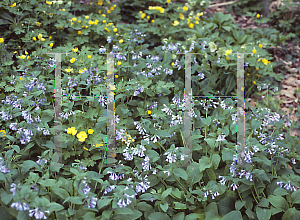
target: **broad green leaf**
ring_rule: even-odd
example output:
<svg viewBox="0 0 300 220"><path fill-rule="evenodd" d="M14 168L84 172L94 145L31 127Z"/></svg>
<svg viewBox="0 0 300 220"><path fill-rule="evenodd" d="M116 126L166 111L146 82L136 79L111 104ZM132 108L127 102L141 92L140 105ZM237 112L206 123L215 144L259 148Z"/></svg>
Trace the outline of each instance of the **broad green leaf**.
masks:
<svg viewBox="0 0 300 220"><path fill-rule="evenodd" d="M172 191L172 188L169 188L163 192L161 196L161 200L162 200L168 196Z"/></svg>
<svg viewBox="0 0 300 220"><path fill-rule="evenodd" d="M185 180L187 180L187 175L186 171L181 168L175 168L174 171L174 175L177 177L179 177Z"/></svg>
<svg viewBox="0 0 300 220"><path fill-rule="evenodd" d="M47 205L48 209L47 210L51 211L49 212L55 211L59 211L64 209L65 208L61 205L57 203L53 202L51 203L50 203Z"/></svg>
<svg viewBox="0 0 300 220"><path fill-rule="evenodd" d="M271 204L276 208L282 211L286 211L287 210L289 206L285 198L284 198L280 196L277 196L271 195L267 197L269 198L268 199Z"/></svg>
<svg viewBox="0 0 300 220"><path fill-rule="evenodd" d="M187 215L185 219L186 220L200 220L201 218L202 216L203 218L203 215L195 213L190 213L192 214Z"/></svg>
<svg viewBox="0 0 300 220"><path fill-rule="evenodd" d="M208 175L210 181L214 180L215 182L216 180L216 176L214 171L212 167L211 167L207 169L206 170L206 171Z"/></svg>
<svg viewBox="0 0 300 220"><path fill-rule="evenodd" d="M222 151L222 160L225 161L233 161L233 155L237 154L236 153L236 151L232 149L226 148L225 147Z"/></svg>
<svg viewBox="0 0 300 220"><path fill-rule="evenodd" d="M74 197L70 199L70 202L76 204L83 204L82 199L81 197Z"/></svg>
<svg viewBox="0 0 300 220"><path fill-rule="evenodd" d="M298 191L294 191L291 196L291 200L293 204L300 204L300 190L296 190Z"/></svg>
<svg viewBox="0 0 300 220"><path fill-rule="evenodd" d="M254 130L260 128L261 124L262 126L262 121L254 119L251 121L252 130L253 129Z"/></svg>
<svg viewBox="0 0 300 220"><path fill-rule="evenodd" d="M211 163L209 158L205 156L202 156L200 160L199 161L199 168L200 172L201 172L208 168L212 166L212 163Z"/></svg>
<svg viewBox="0 0 300 220"><path fill-rule="evenodd" d="M51 191L62 198L62 199L66 199L69 195L70 196L69 194L65 189L56 187L55 186L51 188Z"/></svg>
<svg viewBox="0 0 300 220"><path fill-rule="evenodd" d="M186 204L178 202L174 202L174 209L186 209L187 208Z"/></svg>
<svg viewBox="0 0 300 220"><path fill-rule="evenodd" d="M1 200L6 206L9 202L10 204L10 202L14 196L13 195L13 194L5 192L7 191L2 191L1 196Z"/></svg>
<svg viewBox="0 0 300 220"><path fill-rule="evenodd" d="M283 220L299 220L300 218L300 211L295 209L295 207L291 208L290 208L283 214L282 219Z"/></svg>
<svg viewBox="0 0 300 220"><path fill-rule="evenodd" d="M193 185L198 182L202 179L203 173L197 168L195 167L199 166L199 164L195 162L193 162L188 166L187 171L188 178L187 179L187 183Z"/></svg>
<svg viewBox="0 0 300 220"><path fill-rule="evenodd" d="M283 196L289 194L287 190L279 187L280 188L276 188L273 192L273 195L278 196Z"/></svg>
<svg viewBox="0 0 300 220"><path fill-rule="evenodd" d="M95 213L91 212L87 212L86 214L81 217L85 220L88 220L95 219Z"/></svg>
<svg viewBox="0 0 300 220"><path fill-rule="evenodd" d="M209 116L206 118L202 118L201 120L205 125L210 126L211 122L211 117Z"/></svg>
<svg viewBox="0 0 300 220"><path fill-rule="evenodd" d="M177 214L172 217L172 220L184 220L185 216L185 213L183 212L181 212Z"/></svg>
<svg viewBox="0 0 300 220"><path fill-rule="evenodd" d="M41 116L41 121L44 123L50 122L53 118L54 116L54 110L52 109L45 109L47 110L43 110L41 113L40 118Z"/></svg>
<svg viewBox="0 0 300 220"><path fill-rule="evenodd" d="M238 212L246 203L246 201L241 202L243 201L236 201L235 206L235 208Z"/></svg>
<svg viewBox="0 0 300 220"><path fill-rule="evenodd" d="M216 144L216 139L212 138L206 138L204 139L211 148L214 148L215 142Z"/></svg>
<svg viewBox="0 0 300 220"><path fill-rule="evenodd" d="M265 170L254 169L253 172L259 179L263 181L267 181L270 182L270 180L265 171Z"/></svg>
<svg viewBox="0 0 300 220"><path fill-rule="evenodd" d="M36 168L37 169L39 168L37 163L31 160L27 160L23 162L22 173L25 173L32 168Z"/></svg>
<svg viewBox="0 0 300 220"><path fill-rule="evenodd" d="M138 205L138 210L149 212L153 210L153 207L145 202L139 202Z"/></svg>
<svg viewBox="0 0 300 220"><path fill-rule="evenodd" d="M102 199L101 199L97 201L97 205L98 209L100 209L108 205L112 200L112 198L104 198Z"/></svg>
<svg viewBox="0 0 300 220"><path fill-rule="evenodd" d="M168 203L164 203L166 204L160 204L160 208L165 212L167 212L169 206Z"/></svg>
<svg viewBox="0 0 300 220"><path fill-rule="evenodd" d="M159 212L154 212L152 213L148 216L148 219L151 220L159 220L157 219L166 220L171 220L171 219L168 214Z"/></svg>
<svg viewBox="0 0 300 220"><path fill-rule="evenodd" d="M43 186L50 187L48 186L53 186L57 183L56 180L52 179L49 179L45 180L40 180L37 182Z"/></svg>
<svg viewBox="0 0 300 220"><path fill-rule="evenodd" d="M222 220L234 220L232 219L237 220L243 220L242 216L240 211L235 211L237 210L233 211L232 211L228 213L224 216L223 216Z"/></svg>
<svg viewBox="0 0 300 220"><path fill-rule="evenodd" d="M11 146L18 154L20 151L20 147L17 145L13 145Z"/></svg>
<svg viewBox="0 0 300 220"><path fill-rule="evenodd" d="M177 187L175 190L172 190L171 195L175 196L177 199L181 199L182 193L184 192L180 191Z"/></svg>
<svg viewBox="0 0 300 220"><path fill-rule="evenodd" d="M259 202L258 206L266 208L270 207L269 206L269 201L265 198L261 198Z"/></svg>
<svg viewBox="0 0 300 220"><path fill-rule="evenodd" d="M232 211L235 210L235 199L231 197L226 197L222 199L221 199L219 203L218 202L218 207L219 213L223 216Z"/></svg>
<svg viewBox="0 0 300 220"><path fill-rule="evenodd" d="M256 210L257 218L260 220L269 220L271 217L271 210L266 208L257 207Z"/></svg>
<svg viewBox="0 0 300 220"><path fill-rule="evenodd" d="M220 158L219 154L213 154L212 159L212 163L214 171L215 170L218 168L221 158Z"/></svg>
<svg viewBox="0 0 300 220"><path fill-rule="evenodd" d="M133 210L129 209L131 208L125 208L127 207L123 208L125 207L121 208L118 208L114 209L114 211L116 214L120 214L125 215L133 214Z"/></svg>

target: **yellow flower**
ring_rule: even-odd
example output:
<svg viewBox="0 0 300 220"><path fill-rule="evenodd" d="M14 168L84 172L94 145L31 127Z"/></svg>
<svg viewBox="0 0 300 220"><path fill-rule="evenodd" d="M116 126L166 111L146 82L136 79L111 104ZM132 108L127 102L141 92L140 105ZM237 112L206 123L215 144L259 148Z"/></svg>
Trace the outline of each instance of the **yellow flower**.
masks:
<svg viewBox="0 0 300 220"><path fill-rule="evenodd" d="M45 41L45 39L43 38L39 39L42 41Z"/></svg>
<svg viewBox="0 0 300 220"><path fill-rule="evenodd" d="M72 63L76 62L75 61L75 58L73 58L69 61Z"/></svg>
<svg viewBox="0 0 300 220"><path fill-rule="evenodd" d="M73 16L72 21L77 21L77 19L78 18L74 17Z"/></svg>
<svg viewBox="0 0 300 220"><path fill-rule="evenodd" d="M38 39L41 39L42 38L42 34L39 34L38 37Z"/></svg>
<svg viewBox="0 0 300 220"><path fill-rule="evenodd" d="M120 34L116 33L117 36Z"/></svg>
<svg viewBox="0 0 300 220"><path fill-rule="evenodd" d="M169 3L172 1L170 0L165 1L168 3Z"/></svg>
<svg viewBox="0 0 300 220"><path fill-rule="evenodd" d="M99 20L97 20L93 23L96 25L98 24Z"/></svg>
<svg viewBox="0 0 300 220"><path fill-rule="evenodd" d="M0 133L3 133L3 136L4 138L6 133L5 130L0 130Z"/></svg>
<svg viewBox="0 0 300 220"><path fill-rule="evenodd" d="M199 13L197 13L198 18L199 17L203 15L203 12Z"/></svg>
<svg viewBox="0 0 300 220"><path fill-rule="evenodd" d="M191 22L189 25L190 28L193 28L194 26L193 22L192 24Z"/></svg>
<svg viewBox="0 0 300 220"><path fill-rule="evenodd" d="M184 6L183 9L184 11L188 11L188 7L186 6Z"/></svg>
<svg viewBox="0 0 300 220"><path fill-rule="evenodd" d="M9 7L15 7L16 5L16 3L14 3Z"/></svg>
<svg viewBox="0 0 300 220"><path fill-rule="evenodd" d="M91 25L95 23L93 21L89 21L90 26Z"/></svg>
<svg viewBox="0 0 300 220"><path fill-rule="evenodd" d="M78 22L79 23L81 23L80 19Z"/></svg>
<svg viewBox="0 0 300 220"><path fill-rule="evenodd" d="M94 130L93 129L89 129L88 132L88 134L93 134Z"/></svg>
<svg viewBox="0 0 300 220"><path fill-rule="evenodd" d="M114 28L113 31L116 32L117 32L117 28Z"/></svg>
<svg viewBox="0 0 300 220"><path fill-rule="evenodd" d="M146 15L144 12L141 16L142 19L144 19Z"/></svg>
<svg viewBox="0 0 300 220"><path fill-rule="evenodd" d="M85 28L88 28L88 26L85 26Z"/></svg>
<svg viewBox="0 0 300 220"><path fill-rule="evenodd" d="M152 111L148 110L148 114L151 114L151 112Z"/></svg>
<svg viewBox="0 0 300 220"><path fill-rule="evenodd" d="M89 19L89 16L85 16L85 19Z"/></svg>
<svg viewBox="0 0 300 220"><path fill-rule="evenodd" d="M150 18L150 16L147 16L148 21Z"/></svg>
<svg viewBox="0 0 300 220"><path fill-rule="evenodd" d="M83 149L88 151L88 148L84 147L85 148ZM85 140L82 141L80 138L79 141L83 142Z"/></svg>
<svg viewBox="0 0 300 220"><path fill-rule="evenodd" d="M258 59L258 61L261 61L261 59Z"/></svg>
<svg viewBox="0 0 300 220"><path fill-rule="evenodd" d="M101 15L104 17L107 15L103 14Z"/></svg>
<svg viewBox="0 0 300 220"><path fill-rule="evenodd" d="M53 47L53 43L50 43L50 47Z"/></svg>
<svg viewBox="0 0 300 220"><path fill-rule="evenodd" d="M114 7L112 6L111 5L110 10L114 10Z"/></svg>
<svg viewBox="0 0 300 220"><path fill-rule="evenodd" d="M175 65L173 61L171 65L174 66Z"/></svg>
<svg viewBox="0 0 300 220"><path fill-rule="evenodd" d="M105 30L110 33L110 30L108 28L104 27Z"/></svg>
<svg viewBox="0 0 300 220"><path fill-rule="evenodd" d="M107 10L108 15L110 13L112 12L109 10Z"/></svg>
<svg viewBox="0 0 300 220"><path fill-rule="evenodd" d="M152 20L150 21L153 23L156 21Z"/></svg>
<svg viewBox="0 0 300 220"><path fill-rule="evenodd" d="M46 0L46 4L51 5L52 3L53 2L47 1Z"/></svg>
<svg viewBox="0 0 300 220"><path fill-rule="evenodd" d="M253 80L253 84L256 84L255 80L254 82Z"/></svg>
<svg viewBox="0 0 300 220"><path fill-rule="evenodd" d="M77 130L75 130L75 127L70 127L72 128L68 128L67 131L68 134L72 134L74 136L77 132Z"/></svg>
<svg viewBox="0 0 300 220"><path fill-rule="evenodd" d="M164 8L161 8L160 11L160 13L164 13Z"/></svg>
<svg viewBox="0 0 300 220"><path fill-rule="evenodd" d="M73 68L71 69L64 69L65 71L69 73L69 72L73 72Z"/></svg>
<svg viewBox="0 0 300 220"><path fill-rule="evenodd" d="M102 0L98 0L98 5L103 5L103 1Z"/></svg>
<svg viewBox="0 0 300 220"><path fill-rule="evenodd" d="M196 21L195 24L198 24L200 22Z"/></svg>
<svg viewBox="0 0 300 220"><path fill-rule="evenodd" d="M98 13L101 14L101 10L99 10Z"/></svg>
<svg viewBox="0 0 300 220"><path fill-rule="evenodd" d="M38 25L36 26L40 26L41 25L40 22L35 23Z"/></svg>
<svg viewBox="0 0 300 220"><path fill-rule="evenodd" d="M230 58L228 57L225 58L228 60L230 60Z"/></svg>
<svg viewBox="0 0 300 220"><path fill-rule="evenodd" d="M256 73L257 77L261 77L259 76L261 75L257 74Z"/></svg>
<svg viewBox="0 0 300 220"><path fill-rule="evenodd" d="M83 32L79 31L78 30L78 34L81 34Z"/></svg>
<svg viewBox="0 0 300 220"><path fill-rule="evenodd" d="M181 13L179 13L180 19L183 20L184 20L184 15Z"/></svg>
<svg viewBox="0 0 300 220"><path fill-rule="evenodd" d="M250 76L250 73L247 73L247 76Z"/></svg>
<svg viewBox="0 0 300 220"><path fill-rule="evenodd" d="M175 20L173 24L171 25L176 26L180 23L177 21L177 20L176 21Z"/></svg>
<svg viewBox="0 0 300 220"><path fill-rule="evenodd" d="M72 49L73 52L77 52L78 50L78 48L76 47Z"/></svg>
<svg viewBox="0 0 300 220"><path fill-rule="evenodd" d="M65 9L62 9L62 11L65 11Z"/></svg>
<svg viewBox="0 0 300 220"><path fill-rule="evenodd" d="M23 79L21 76L20 78L21 82Z"/></svg>
<svg viewBox="0 0 300 220"><path fill-rule="evenodd" d="M30 58L28 55L27 60Z"/></svg>
<svg viewBox="0 0 300 220"><path fill-rule="evenodd" d="M121 39L120 38L119 43L123 43L123 39Z"/></svg>
<svg viewBox="0 0 300 220"><path fill-rule="evenodd" d="M259 18L260 16L260 14L257 14L256 17Z"/></svg>
<svg viewBox="0 0 300 220"><path fill-rule="evenodd" d="M88 58L91 58L92 56L93 55L88 55Z"/></svg>
<svg viewBox="0 0 300 220"><path fill-rule="evenodd" d="M27 57L24 55L21 56L19 56L19 58L24 59Z"/></svg>
<svg viewBox="0 0 300 220"><path fill-rule="evenodd" d="M52 36L49 36L50 41L52 38Z"/></svg>
<svg viewBox="0 0 300 220"><path fill-rule="evenodd" d="M28 53L29 52L25 51L25 54L28 55Z"/></svg>
<svg viewBox="0 0 300 220"><path fill-rule="evenodd" d="M77 136L78 139L86 139L87 138L87 134L83 131L82 131L78 133Z"/></svg>
<svg viewBox="0 0 300 220"><path fill-rule="evenodd" d="M4 41L4 39L2 38L0 38L0 43L3 43Z"/></svg>
<svg viewBox="0 0 300 220"><path fill-rule="evenodd" d="M252 52L253 53L255 54L257 52L256 49L253 49Z"/></svg>
<svg viewBox="0 0 300 220"><path fill-rule="evenodd" d="M259 70L259 68L256 68L256 70Z"/></svg>
<svg viewBox="0 0 300 220"><path fill-rule="evenodd" d="M227 49L225 55L227 56L232 53L232 49L228 50Z"/></svg>
<svg viewBox="0 0 300 220"><path fill-rule="evenodd" d="M118 75L115 75L116 78L118 78Z"/></svg>
<svg viewBox="0 0 300 220"><path fill-rule="evenodd" d="M119 61L118 60L117 65L121 65L121 63L123 62Z"/></svg>
<svg viewBox="0 0 300 220"><path fill-rule="evenodd" d="M259 44L259 47L262 48L264 46L261 44Z"/></svg>

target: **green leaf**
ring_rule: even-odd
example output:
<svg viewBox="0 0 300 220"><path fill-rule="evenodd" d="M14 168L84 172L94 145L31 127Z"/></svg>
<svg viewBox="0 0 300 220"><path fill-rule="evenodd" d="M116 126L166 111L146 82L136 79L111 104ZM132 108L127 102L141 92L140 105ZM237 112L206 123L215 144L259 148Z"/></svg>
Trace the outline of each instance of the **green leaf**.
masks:
<svg viewBox="0 0 300 220"><path fill-rule="evenodd" d="M187 171L187 176L188 174L187 182L189 185L193 185L198 182L202 179L203 173L201 172L200 171L197 167L199 166L199 164L195 162L193 162L188 166Z"/></svg>
<svg viewBox="0 0 300 220"><path fill-rule="evenodd" d="M59 211L64 209L65 208L61 205L57 203L53 202L51 203L50 203L47 205L48 209L47 210L51 211L49 212L55 211Z"/></svg>
<svg viewBox="0 0 300 220"><path fill-rule="evenodd" d="M269 201L265 198L261 198L259 203L258 206L268 208L269 206Z"/></svg>
<svg viewBox="0 0 300 220"><path fill-rule="evenodd" d="M293 204L300 204L300 190L296 190L298 191L294 191L291 196L291 200Z"/></svg>
<svg viewBox="0 0 300 220"><path fill-rule="evenodd" d="M232 135L238 132L235 130L237 130L237 126L236 123L234 123L230 125L230 130L232 134Z"/></svg>
<svg viewBox="0 0 300 220"><path fill-rule="evenodd" d="M190 213L192 214L187 215L185 219L186 220L200 220L203 215L195 213Z"/></svg>
<svg viewBox="0 0 300 220"><path fill-rule="evenodd" d="M82 199L81 197L72 197L70 200L71 203L76 204L83 204Z"/></svg>
<svg viewBox="0 0 300 220"><path fill-rule="evenodd" d="M9 202L10 204L10 202L14 196L15 195L5 192L7 191L2 191L1 196L1 200L6 206Z"/></svg>
<svg viewBox="0 0 300 220"><path fill-rule="evenodd" d="M172 190L171 195L172 195L178 199L181 199L182 195L183 192L181 191L177 188L174 190Z"/></svg>
<svg viewBox="0 0 300 220"><path fill-rule="evenodd" d="M233 155L237 154L236 153L236 151L232 149L226 148L225 147L222 151L222 160L225 161L233 161Z"/></svg>
<svg viewBox="0 0 300 220"><path fill-rule="evenodd" d="M284 214L283 213L282 220L299 220L300 218L300 211L296 210L294 206L293 208L289 208Z"/></svg>
<svg viewBox="0 0 300 220"><path fill-rule="evenodd" d="M202 156L200 160L199 161L199 168L200 172L204 171L206 169L211 167L212 165L212 163L211 163L209 158L205 156Z"/></svg>
<svg viewBox="0 0 300 220"><path fill-rule="evenodd" d="M168 203L162 204L160 202L160 208L165 212L167 212L169 205L168 207Z"/></svg>
<svg viewBox="0 0 300 220"><path fill-rule="evenodd" d="M98 209L100 209L108 205L109 205L112 200L112 198L103 198L105 199L101 199L97 201L97 205Z"/></svg>
<svg viewBox="0 0 300 220"><path fill-rule="evenodd" d="M262 126L262 121L259 120L259 121L255 119L254 118L251 122L252 129L254 130L260 128L261 124Z"/></svg>
<svg viewBox="0 0 300 220"><path fill-rule="evenodd" d="M29 216L27 211L19 211L17 216L17 220L29 220Z"/></svg>
<svg viewBox="0 0 300 220"><path fill-rule="evenodd" d="M185 180L187 180L187 175L186 171L181 168L175 168L174 171L174 175L177 177L181 178Z"/></svg>
<svg viewBox="0 0 300 220"><path fill-rule="evenodd" d="M65 199L70 196L68 192L64 189L58 187L55 187L51 188L51 191L62 198L63 199Z"/></svg>
<svg viewBox="0 0 300 220"><path fill-rule="evenodd" d="M160 159L160 157L158 153L156 151L152 150L149 150L147 151L150 161L155 162L159 159Z"/></svg>
<svg viewBox="0 0 300 220"><path fill-rule="evenodd" d="M40 117L42 122L45 123L49 122L53 119L54 115L54 110L52 109L45 109L47 110L43 110L41 113L41 116Z"/></svg>
<svg viewBox="0 0 300 220"><path fill-rule="evenodd" d="M283 197L279 196L269 195L268 198L269 202L276 208L279 210L284 211L286 211L287 210L289 206L287 202Z"/></svg>
<svg viewBox="0 0 300 220"><path fill-rule="evenodd" d="M37 163L31 160L27 160L23 162L22 173L26 173L29 169L33 168L37 168L37 169L39 168Z"/></svg>
<svg viewBox="0 0 300 220"><path fill-rule="evenodd" d="M185 214L184 212L181 212L177 214L172 217L172 220L184 220Z"/></svg>
<svg viewBox="0 0 300 220"><path fill-rule="evenodd" d="M11 150L9 150L5 153L5 157L6 159L10 159L14 151L12 148Z"/></svg>
<svg viewBox="0 0 300 220"><path fill-rule="evenodd" d="M50 187L55 185L57 183L56 180L52 179L49 179L45 180L40 180L37 182L43 186L49 187L50 185Z"/></svg>
<svg viewBox="0 0 300 220"><path fill-rule="evenodd" d="M214 171L212 167L211 167L207 169L206 170L206 171L208 175L210 181L214 180L215 182L216 180L216 176Z"/></svg>
<svg viewBox="0 0 300 220"><path fill-rule="evenodd" d="M132 210L129 208L117 208L113 210L115 211L114 212L117 214L121 214L124 215L133 214L133 210Z"/></svg>
<svg viewBox="0 0 300 220"><path fill-rule="evenodd" d="M163 192L161 196L161 200L162 200L168 196L172 191L172 188L169 188Z"/></svg>
<svg viewBox="0 0 300 220"><path fill-rule="evenodd" d="M48 140L47 139L46 144L42 144L42 146L44 146L50 149L56 149L56 148L53 142Z"/></svg>
<svg viewBox="0 0 300 220"><path fill-rule="evenodd" d="M218 207L219 213L223 216L232 211L235 210L235 199L231 197L226 197L222 199L221 199L219 203L218 202ZM236 218L231 218L234 219Z"/></svg>
<svg viewBox="0 0 300 220"><path fill-rule="evenodd" d="M237 220L243 220L242 216L240 211L235 211L237 210L233 211L232 211L227 214L224 216L223 216L222 220L234 220L232 219Z"/></svg>
<svg viewBox="0 0 300 220"><path fill-rule="evenodd" d="M211 117L209 116L206 118L202 118L201 120L205 125L210 126L211 122Z"/></svg>
<svg viewBox="0 0 300 220"><path fill-rule="evenodd" d="M145 202L139 202L138 205L138 210L144 211L147 212L151 212L153 209L153 207Z"/></svg>
<svg viewBox="0 0 300 220"><path fill-rule="evenodd" d="M235 206L235 208L238 212L246 203L246 201L241 202L243 201L236 201Z"/></svg>
<svg viewBox="0 0 300 220"><path fill-rule="evenodd" d="M269 209L258 207L256 209L257 218L260 220L269 220L271 217L271 210Z"/></svg>
<svg viewBox="0 0 300 220"><path fill-rule="evenodd" d="M87 212L84 216L81 217L85 220L95 219L95 213L91 212Z"/></svg>
<svg viewBox="0 0 300 220"><path fill-rule="evenodd" d="M218 168L221 158L220 158L219 154L213 154L212 159L212 163L214 171L215 170Z"/></svg>
<svg viewBox="0 0 300 220"><path fill-rule="evenodd" d="M208 143L210 147L213 148L214 148L215 142L216 144L216 139L212 138L206 138L204 139L207 143L207 145Z"/></svg>
<svg viewBox="0 0 300 220"><path fill-rule="evenodd" d="M174 202L174 206L175 204L174 209L186 209L187 208L186 204L178 202Z"/></svg>
<svg viewBox="0 0 300 220"><path fill-rule="evenodd" d="M172 135L170 133L165 130L157 130L155 133L156 135L162 138L163 137L167 137L168 138Z"/></svg>
<svg viewBox="0 0 300 220"><path fill-rule="evenodd" d="M273 192L273 195L278 196L283 196L288 194L287 190L284 189L279 187L280 188L276 188Z"/></svg>
<svg viewBox="0 0 300 220"><path fill-rule="evenodd" d="M152 213L148 216L148 219L151 220L159 220L157 219L166 220L171 220L171 218L165 213L158 212L154 212Z"/></svg>
<svg viewBox="0 0 300 220"><path fill-rule="evenodd" d="M8 135L6 135L4 136L13 142L15 142L16 138L12 136Z"/></svg>
<svg viewBox="0 0 300 220"><path fill-rule="evenodd" d="M254 169L253 172L259 179L263 181L267 181L270 182L270 180L265 171L265 170Z"/></svg>
<svg viewBox="0 0 300 220"><path fill-rule="evenodd" d="M13 145L11 146L18 154L20 151L20 147L17 145Z"/></svg>

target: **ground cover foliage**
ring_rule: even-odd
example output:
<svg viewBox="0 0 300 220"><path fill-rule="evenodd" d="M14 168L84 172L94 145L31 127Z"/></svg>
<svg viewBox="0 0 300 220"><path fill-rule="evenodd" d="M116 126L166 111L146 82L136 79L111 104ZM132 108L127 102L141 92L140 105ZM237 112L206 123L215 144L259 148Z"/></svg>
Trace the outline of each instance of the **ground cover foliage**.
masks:
<svg viewBox="0 0 300 220"><path fill-rule="evenodd" d="M205 99L193 97L192 102L193 144L192 155L193 163L187 167L180 168L176 165L183 165L185 142L183 136L185 55L176 53L200 53L192 56L192 96L205 95L236 96L237 57L233 53L240 52L251 53L245 56L245 99L268 84L271 95L279 92L283 74L274 74L275 63L267 49L276 46L293 37L293 32L287 35L274 28L240 30L231 17L220 12L207 17L203 13L210 1L189 1L185 4L169 1L134 1L135 6L132 10L135 20L132 24L121 23L120 5L129 2L113 3L99 0L88 5L67 2L34 0L28 1L17 0L13 2L5 0L0 3L1 102L0 107L1 150L0 183L1 219L187 219L300 219L300 191L299 138L284 131L299 127L298 123L280 116L279 103L274 99L261 108L252 108L246 102L245 127L245 154L246 168L240 168L236 162L236 98ZM114 71L116 151L112 156L119 162L116 167L106 167L106 107L110 100L106 100L107 54L114 51ZM54 110L55 60L47 52L70 53L61 55L62 65L62 151L64 166L53 168L53 164L57 159L54 142ZM259 14L250 12L246 15L261 22ZM97 95L99 97L83 97Z"/></svg>

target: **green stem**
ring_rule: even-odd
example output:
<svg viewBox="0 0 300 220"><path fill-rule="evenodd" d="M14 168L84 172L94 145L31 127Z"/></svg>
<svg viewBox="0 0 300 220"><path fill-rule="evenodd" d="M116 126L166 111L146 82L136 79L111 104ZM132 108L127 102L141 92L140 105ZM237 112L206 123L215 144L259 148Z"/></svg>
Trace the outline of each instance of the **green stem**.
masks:
<svg viewBox="0 0 300 220"><path fill-rule="evenodd" d="M226 91L225 96L226 96L231 84L233 77L232 77L230 81L229 85Z"/></svg>
<svg viewBox="0 0 300 220"><path fill-rule="evenodd" d="M242 202L243 202L243 200L237 188L237 191ZM247 208L246 203L245 205L244 205L247 210Z"/></svg>
<svg viewBox="0 0 300 220"><path fill-rule="evenodd" d="M254 189L257 195L258 200L260 200L260 199L255 186L255 183L253 181L254 185L253 184L254 188Z"/></svg>
<svg viewBox="0 0 300 220"><path fill-rule="evenodd" d="M252 192L253 197L258 205L258 202L253 192L252 188L250 188L251 190L251 194Z"/></svg>

